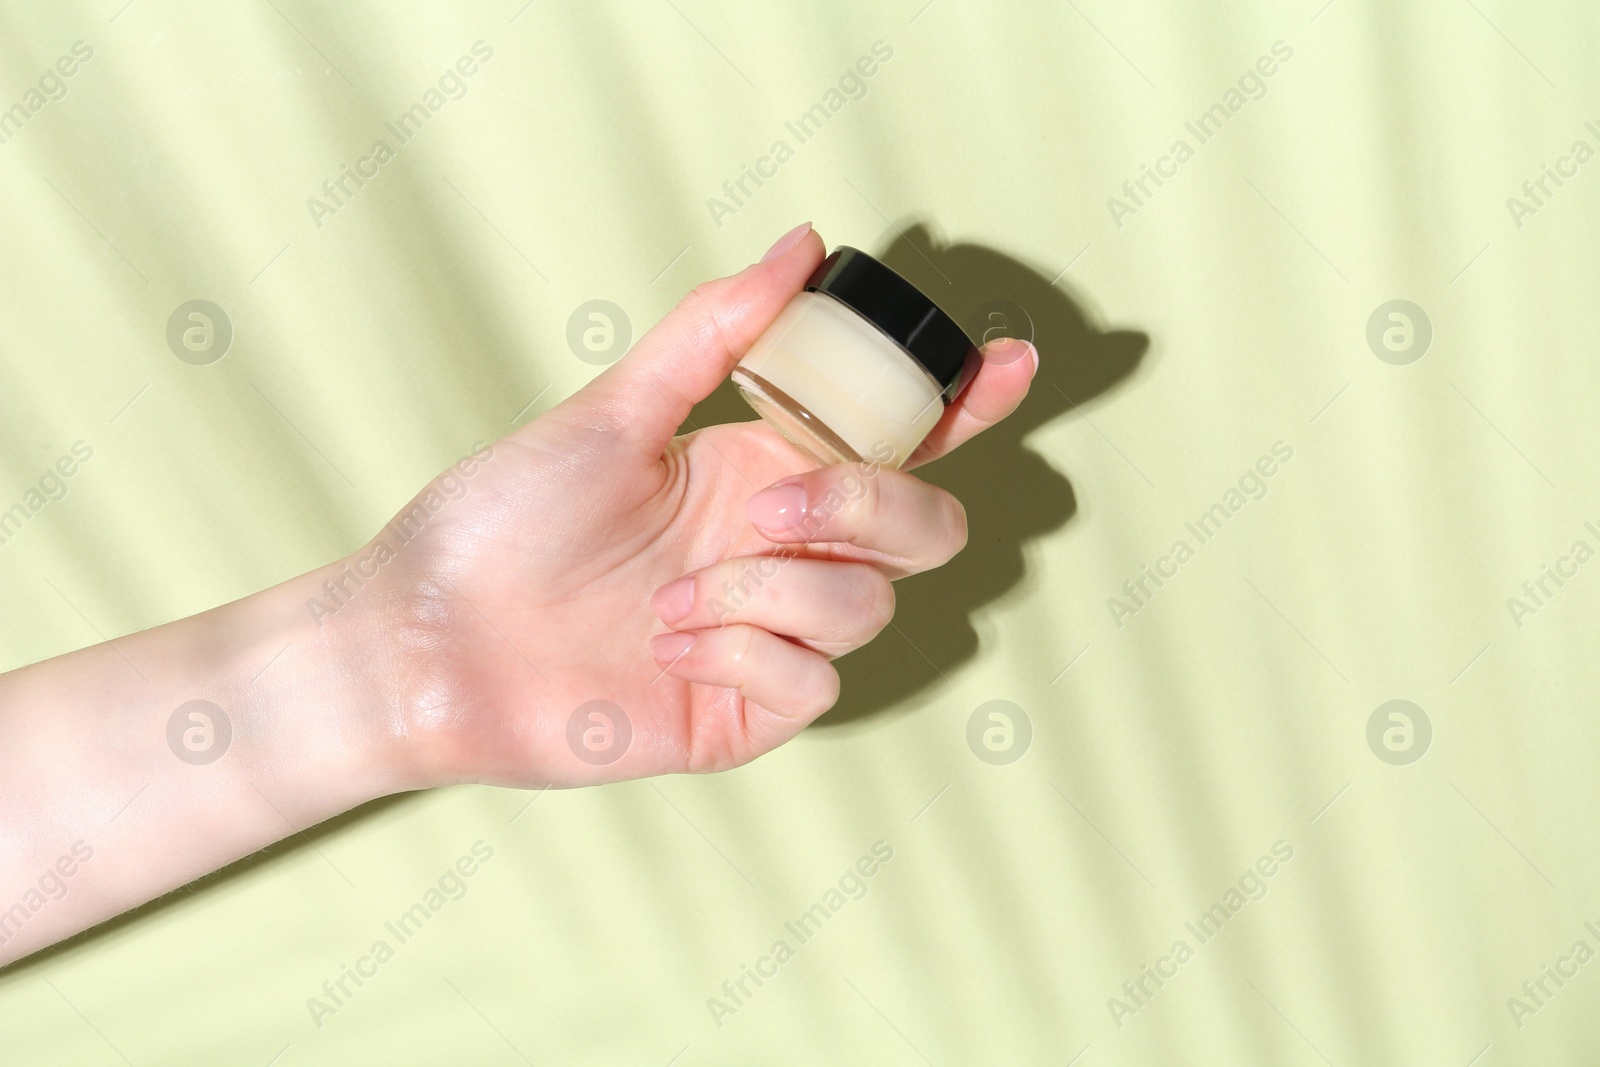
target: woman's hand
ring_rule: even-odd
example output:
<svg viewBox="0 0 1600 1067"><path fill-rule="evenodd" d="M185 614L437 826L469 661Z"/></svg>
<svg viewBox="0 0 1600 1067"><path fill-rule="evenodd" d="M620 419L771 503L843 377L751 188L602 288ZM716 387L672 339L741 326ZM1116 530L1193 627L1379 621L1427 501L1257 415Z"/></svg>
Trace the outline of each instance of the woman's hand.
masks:
<svg viewBox="0 0 1600 1067"><path fill-rule="evenodd" d="M786 741L835 703L839 682L830 660L866 643L887 624L895 606L891 580L941 565L966 542L965 514L953 496L902 471L850 464L818 469L761 421L711 427L674 437L693 404L708 396L805 281L824 255L822 242L807 224L784 236L760 264L695 289L622 359L574 396L494 445L414 501L378 539L351 558L378 574L347 609L367 614L383 722L414 786L473 781L522 786L571 785L741 765ZM1010 413L1024 397L1038 362L1030 344L1002 341L985 346L983 366L907 466L932 460ZM403 545L394 531L409 513L427 517ZM375 565L380 542L393 549L393 558Z"/></svg>
<svg viewBox="0 0 1600 1067"><path fill-rule="evenodd" d="M697 289L618 363L552 411L442 475L369 545L349 558L198 615L0 675L0 883L21 895L0 899L0 966L375 797L460 780L519 785L568 785L740 765L788 739L833 703L839 683L829 659L869 641L893 612L889 580L943 563L964 543L964 514L952 497L900 471L848 466L817 469L759 421L673 436L694 402L708 396L821 260L822 242L806 226L784 237L761 265ZM933 459L1009 413L1023 397L1037 362L1029 345L1000 342L912 460Z"/></svg>

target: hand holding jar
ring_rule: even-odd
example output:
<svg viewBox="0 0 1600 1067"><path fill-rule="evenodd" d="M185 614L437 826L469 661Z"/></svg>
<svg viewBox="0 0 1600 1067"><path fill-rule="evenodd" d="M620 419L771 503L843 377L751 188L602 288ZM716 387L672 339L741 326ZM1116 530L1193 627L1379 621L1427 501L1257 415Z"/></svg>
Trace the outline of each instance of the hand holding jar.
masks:
<svg viewBox="0 0 1600 1067"><path fill-rule="evenodd" d="M840 680L831 660L871 640L893 614L893 580L943 564L966 542L962 505L904 469L941 456L1010 413L1024 397L1038 362L1030 343L999 339L977 351L928 299L863 254L842 250L825 263L821 239L806 224L783 237L759 264L696 288L622 359L557 406L439 476L376 537L347 557L229 605L1 675L0 836L14 844L0 860L0 876L20 886L55 864L62 828L99 824L137 795L138 810L74 872L73 890L0 944L0 965L164 893L293 832L388 793L467 781L519 786L567 786L738 766L787 741L835 703ZM685 416L738 366L740 384L790 439L759 420L676 434ZM389 532L420 511L430 516L397 541ZM337 610L314 610L338 589Z"/></svg>

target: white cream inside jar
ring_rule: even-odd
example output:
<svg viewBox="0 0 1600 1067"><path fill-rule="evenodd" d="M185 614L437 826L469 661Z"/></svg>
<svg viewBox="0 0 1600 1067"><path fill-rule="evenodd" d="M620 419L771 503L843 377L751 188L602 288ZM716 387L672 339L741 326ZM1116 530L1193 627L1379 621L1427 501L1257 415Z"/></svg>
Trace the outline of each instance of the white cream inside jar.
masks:
<svg viewBox="0 0 1600 1067"><path fill-rule="evenodd" d="M956 323L921 292L882 263L853 248L841 247L830 255L735 367L731 377L749 404L791 443L820 464L864 461L899 468L934 427L977 363L975 347Z"/></svg>

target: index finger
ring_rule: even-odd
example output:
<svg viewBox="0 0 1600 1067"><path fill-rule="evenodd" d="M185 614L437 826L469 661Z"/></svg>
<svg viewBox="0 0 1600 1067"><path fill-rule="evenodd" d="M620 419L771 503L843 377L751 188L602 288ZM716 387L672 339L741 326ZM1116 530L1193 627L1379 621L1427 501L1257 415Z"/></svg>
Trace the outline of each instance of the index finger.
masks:
<svg viewBox="0 0 1600 1067"><path fill-rule="evenodd" d="M1021 339L999 338L984 345L980 350L982 361L979 369L955 400L947 406L939 421L901 469L909 469L942 456L1012 413L1026 395L1039 363L1038 350L1030 343Z"/></svg>

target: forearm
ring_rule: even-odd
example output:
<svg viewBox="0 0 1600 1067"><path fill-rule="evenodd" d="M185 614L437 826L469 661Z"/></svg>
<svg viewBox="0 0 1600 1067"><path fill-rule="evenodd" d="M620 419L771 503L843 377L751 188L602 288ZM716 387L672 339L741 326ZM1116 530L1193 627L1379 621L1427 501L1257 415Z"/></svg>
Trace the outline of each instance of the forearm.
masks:
<svg viewBox="0 0 1600 1067"><path fill-rule="evenodd" d="M371 612L350 610L315 621L306 606L338 564L203 614L0 675L0 966L62 939L365 801L410 787L383 701L369 675ZM221 714L202 705L178 710L196 699L214 704Z"/></svg>

